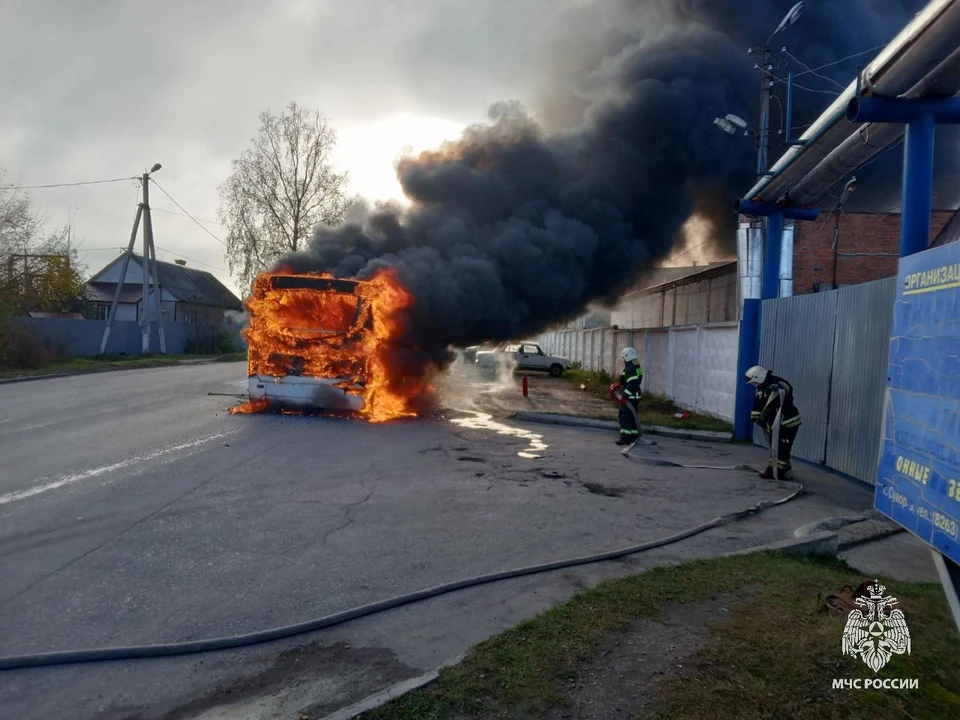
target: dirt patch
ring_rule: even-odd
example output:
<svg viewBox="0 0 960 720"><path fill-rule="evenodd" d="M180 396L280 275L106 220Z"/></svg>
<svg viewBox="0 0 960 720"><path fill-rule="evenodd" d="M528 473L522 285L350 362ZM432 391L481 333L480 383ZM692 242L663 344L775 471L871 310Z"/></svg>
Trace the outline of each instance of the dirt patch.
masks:
<svg viewBox="0 0 960 720"><path fill-rule="evenodd" d="M285 716L318 718L361 699L372 693L402 680L417 676L421 672L400 662L391 650L384 648L353 648L344 642L329 646L313 643L281 652L273 665L258 673L215 687L208 692L181 705L163 716L163 720L185 720L202 716L245 717L249 714L242 707L245 701L257 702L263 710L274 708ZM143 717L144 708L122 708L104 717L132 720ZM326 703L315 703L317 696L331 697ZM227 706L241 706L236 710L228 710ZM329 689L336 687L332 698Z"/></svg>
<svg viewBox="0 0 960 720"><path fill-rule="evenodd" d="M659 681L665 676L682 671L685 664L708 643L710 634L706 626L712 621L721 620L727 616L727 604L729 597L671 607L660 620L641 619L633 621L627 630L605 637L599 644L593 658L586 663L568 685L568 705L547 715L548 720L613 720L617 718L632 718L655 705Z"/></svg>

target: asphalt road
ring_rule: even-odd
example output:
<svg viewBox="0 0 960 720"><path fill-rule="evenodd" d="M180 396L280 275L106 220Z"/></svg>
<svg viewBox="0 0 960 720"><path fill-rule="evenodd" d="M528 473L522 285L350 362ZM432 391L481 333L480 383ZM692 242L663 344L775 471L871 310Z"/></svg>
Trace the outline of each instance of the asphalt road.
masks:
<svg viewBox="0 0 960 720"><path fill-rule="evenodd" d="M680 471L622 459L608 434L567 428L507 426L474 413L449 411L445 417L383 425L321 418L228 415L235 398L208 393L241 393L245 383L243 364L213 364L72 377L0 386L0 655L188 640L248 632L304 620L467 576L621 547L668 535L722 514L789 493L787 488L735 471ZM853 489L831 498L815 493L785 507L640 557L468 590L304 637L242 650L179 658L0 672L0 718L218 718L317 717L452 659L474 644L595 582L661 563L727 552L783 538L802 523L869 506L869 494ZM757 449L661 441L657 457L729 464L760 459Z"/></svg>

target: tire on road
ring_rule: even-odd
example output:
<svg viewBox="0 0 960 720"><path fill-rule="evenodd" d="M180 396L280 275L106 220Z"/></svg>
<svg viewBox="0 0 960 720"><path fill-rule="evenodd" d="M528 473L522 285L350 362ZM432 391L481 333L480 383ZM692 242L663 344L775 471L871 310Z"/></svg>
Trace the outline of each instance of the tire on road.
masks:
<svg viewBox="0 0 960 720"><path fill-rule="evenodd" d="M565 369L559 364L554 364L549 367L549 374L553 377L561 377Z"/></svg>

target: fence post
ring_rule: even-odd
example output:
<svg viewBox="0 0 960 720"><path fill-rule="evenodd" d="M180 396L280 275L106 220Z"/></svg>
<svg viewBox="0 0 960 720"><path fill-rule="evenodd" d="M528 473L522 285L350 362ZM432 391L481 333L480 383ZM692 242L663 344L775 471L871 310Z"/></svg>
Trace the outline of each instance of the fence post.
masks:
<svg viewBox="0 0 960 720"><path fill-rule="evenodd" d="M701 379L702 369L700 364L702 349L702 327L698 322L696 332L696 340L695 361L694 365L696 378L695 392L694 397L694 405L696 412L702 411L701 394Z"/></svg>
<svg viewBox="0 0 960 720"><path fill-rule="evenodd" d="M674 395L674 376L676 364L675 361L675 335L672 325L667 332L667 339L668 353L667 362L668 374L666 388L668 398L673 399Z"/></svg>

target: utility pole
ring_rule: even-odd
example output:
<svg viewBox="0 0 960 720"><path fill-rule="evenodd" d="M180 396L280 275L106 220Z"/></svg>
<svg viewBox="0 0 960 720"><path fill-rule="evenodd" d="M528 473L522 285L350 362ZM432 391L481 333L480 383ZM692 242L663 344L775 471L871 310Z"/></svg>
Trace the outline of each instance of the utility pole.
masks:
<svg viewBox="0 0 960 720"><path fill-rule="evenodd" d="M142 354L149 354L150 348L150 327L148 306L149 288L149 261L150 257L149 246L149 235L147 231L149 214L149 173L142 174L142 200L144 228L142 246L142 296L140 306L140 324L142 340Z"/></svg>
<svg viewBox="0 0 960 720"><path fill-rule="evenodd" d="M772 53L769 48L765 47L760 50L760 59L759 68L762 74L761 81L761 89L760 116L758 142L757 175L761 176L766 172L767 168L769 133L769 114L772 85Z"/></svg>
<svg viewBox="0 0 960 720"><path fill-rule="evenodd" d="M142 338L142 354L150 353L150 325L148 304L149 300L151 264L154 282L154 303L156 311L161 354L166 352L165 341L161 313L160 291L149 201L149 182L151 173L161 170L161 164L155 163L151 170L142 174L142 199L138 206L128 245L124 254L119 276L99 351L100 356L105 353L109 337L114 321L119 300L142 219L143 223L143 254L141 259L142 281L141 313L139 318Z"/></svg>

